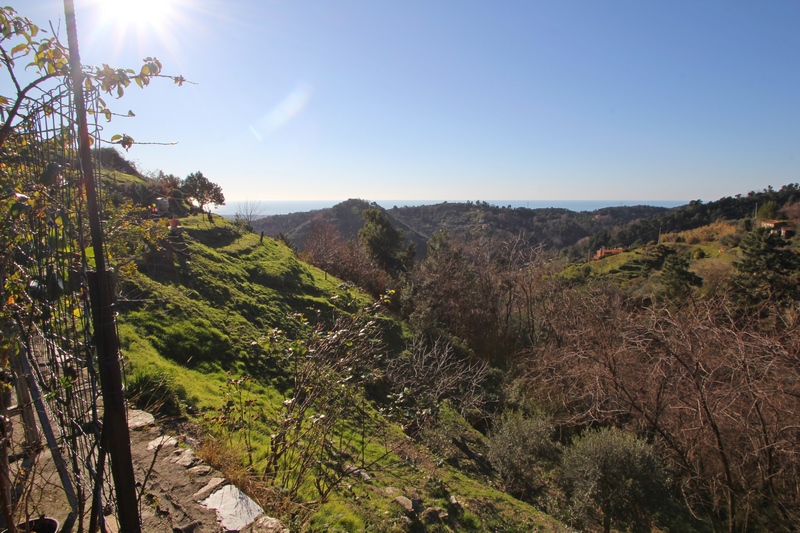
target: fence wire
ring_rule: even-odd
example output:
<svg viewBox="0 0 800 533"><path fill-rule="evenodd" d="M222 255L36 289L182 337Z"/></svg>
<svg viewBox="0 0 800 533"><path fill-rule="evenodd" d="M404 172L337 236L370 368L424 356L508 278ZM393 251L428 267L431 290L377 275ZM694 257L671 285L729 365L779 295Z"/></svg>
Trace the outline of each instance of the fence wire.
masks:
<svg viewBox="0 0 800 533"><path fill-rule="evenodd" d="M105 521L115 514L114 491L107 459L102 444L102 394L99 386L98 363L93 344L89 283L94 264L78 149L78 132L75 106L69 86L65 83L43 93L37 100L28 103L11 137L0 150L0 169L3 181L2 198L9 211L2 214L6 238L13 246L3 264L3 281L25 286L14 301L10 295L6 310L12 310L23 349L17 356L17 373L32 376L18 375L16 379L29 385L31 402L17 400L19 413L37 411L41 443L28 441L34 438L28 431L19 456L28 460L45 447L50 449L56 466L61 466L60 483L72 510L71 518L77 531L106 530ZM10 469L16 473L14 495L17 517L26 520L36 506L37 480L28 475L33 469L22 466ZM90 115L90 132L95 146L99 146L101 128L96 115ZM94 178L102 206L102 190L100 157L95 157ZM91 108L98 95L90 93L86 95L87 108Z"/></svg>

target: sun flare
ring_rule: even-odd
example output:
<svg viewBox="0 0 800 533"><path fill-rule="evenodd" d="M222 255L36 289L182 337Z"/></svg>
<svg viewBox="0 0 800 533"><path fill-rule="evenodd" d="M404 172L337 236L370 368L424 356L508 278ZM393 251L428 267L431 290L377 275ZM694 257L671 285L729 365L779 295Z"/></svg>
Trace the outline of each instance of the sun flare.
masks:
<svg viewBox="0 0 800 533"><path fill-rule="evenodd" d="M175 0L103 0L99 2L103 18L124 26L133 26L140 29L146 27L157 29L164 27L175 14Z"/></svg>

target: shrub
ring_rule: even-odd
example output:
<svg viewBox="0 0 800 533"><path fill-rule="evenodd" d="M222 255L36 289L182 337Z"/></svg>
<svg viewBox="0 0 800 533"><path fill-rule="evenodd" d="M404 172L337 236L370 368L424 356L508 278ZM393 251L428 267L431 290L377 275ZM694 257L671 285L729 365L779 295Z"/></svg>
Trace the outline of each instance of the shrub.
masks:
<svg viewBox="0 0 800 533"><path fill-rule="evenodd" d="M186 391L180 386L176 386L171 377L161 372L152 372L144 370L136 370L127 383L126 392L129 399L139 408L164 416L181 416L181 401L186 399Z"/></svg>
<svg viewBox="0 0 800 533"><path fill-rule="evenodd" d="M720 245L730 248L737 247L741 241L742 235L737 233L725 235L720 238Z"/></svg>
<svg viewBox="0 0 800 533"><path fill-rule="evenodd" d="M586 434L578 439L565 452L563 458L563 476L566 492L570 497L576 518L581 519L601 517L605 533L610 531L612 522L617 529L629 529L633 531L650 531L652 518L668 500L664 467L650 445L630 434L615 428L609 428Z"/></svg>
<svg viewBox="0 0 800 533"><path fill-rule="evenodd" d="M542 487L542 475L545 470L552 468L559 458L560 449L558 444L550 439L554 431L550 420L540 415L526 417L517 411L503 414L497 422L496 428L488 440L488 458L501 476L506 491L522 499L530 496Z"/></svg>

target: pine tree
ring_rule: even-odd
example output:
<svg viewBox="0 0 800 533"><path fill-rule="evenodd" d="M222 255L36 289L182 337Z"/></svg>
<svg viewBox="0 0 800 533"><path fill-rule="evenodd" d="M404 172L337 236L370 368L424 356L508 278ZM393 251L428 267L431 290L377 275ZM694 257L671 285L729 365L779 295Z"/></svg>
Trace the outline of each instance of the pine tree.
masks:
<svg viewBox="0 0 800 533"><path fill-rule="evenodd" d="M796 254L787 249L788 242L765 228L760 228L745 235L740 244L742 259L734 263L736 270L733 281L737 299L741 304L753 306L768 302L773 303L784 302L798 297L797 275L800 263Z"/></svg>

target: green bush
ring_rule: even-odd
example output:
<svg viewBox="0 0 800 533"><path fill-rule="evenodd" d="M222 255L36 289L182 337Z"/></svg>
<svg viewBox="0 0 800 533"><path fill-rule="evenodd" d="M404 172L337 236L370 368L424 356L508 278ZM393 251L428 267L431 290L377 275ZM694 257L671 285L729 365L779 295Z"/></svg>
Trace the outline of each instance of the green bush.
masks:
<svg viewBox="0 0 800 533"><path fill-rule="evenodd" d="M542 474L555 465L559 457L560 449L558 444L550 439L554 431L551 421L543 416L524 417L520 412L504 413L497 422L495 429L488 439L488 458L499 473L507 492L522 499L530 496L543 487Z"/></svg>
<svg viewBox="0 0 800 533"><path fill-rule="evenodd" d="M586 434L575 441L565 452L563 458L563 477L566 492L571 499L574 516L579 522L596 519L602 522L604 532L609 533L612 523L616 529L638 532L650 532L653 516L669 502L664 466L650 445L630 434L615 428L609 428Z"/></svg>

